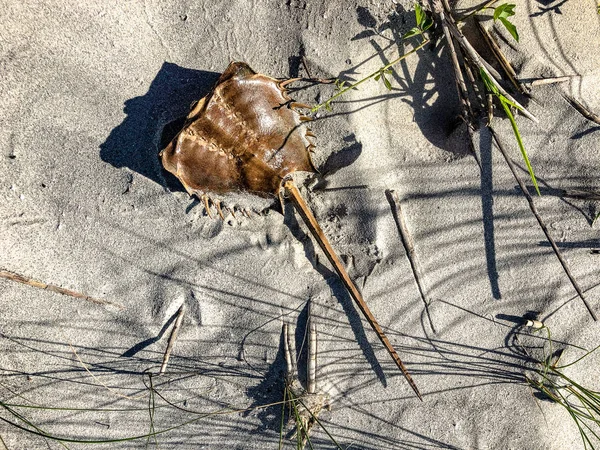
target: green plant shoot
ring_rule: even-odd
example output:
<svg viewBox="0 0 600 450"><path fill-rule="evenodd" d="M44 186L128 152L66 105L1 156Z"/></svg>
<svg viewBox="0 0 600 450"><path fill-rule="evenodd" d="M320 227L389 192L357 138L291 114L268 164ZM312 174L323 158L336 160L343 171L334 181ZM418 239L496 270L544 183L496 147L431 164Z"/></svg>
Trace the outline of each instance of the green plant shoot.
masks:
<svg viewBox="0 0 600 450"><path fill-rule="evenodd" d="M335 80L336 92L329 98L323 102L314 106L311 110L313 114L323 107L328 111L332 111L332 107L331 102L344 94L348 91L357 88L358 85L372 78L377 81L382 80L387 90L392 90L392 86L390 80L386 77L392 73L391 67L422 48L431 41L423 36L423 41L417 46L410 51L400 56L383 67L354 83L347 85L345 81ZM418 3L415 3L415 14L417 26L404 35L403 39L418 35L421 35L433 25L433 21Z"/></svg>
<svg viewBox="0 0 600 450"><path fill-rule="evenodd" d="M433 20L428 16L419 3L415 3L415 10L416 26L403 35L402 38L405 39L415 36L423 34L427 30L433 25Z"/></svg>
<svg viewBox="0 0 600 450"><path fill-rule="evenodd" d="M519 36L515 25L509 21L509 17L515 15L514 8L517 6L514 4L510 4L506 3L508 4L503 4L495 8L493 17L494 21L498 20L504 25L507 30L518 43L519 40Z"/></svg>
<svg viewBox="0 0 600 450"><path fill-rule="evenodd" d="M549 327L544 326L535 331L546 331L550 351L539 362L541 368L535 370L536 378L524 377L530 386L540 391L548 398L565 408L577 426L585 449L596 449L595 443L600 442L600 392L585 387L564 373L563 369L578 363L592 353L598 350L599 345L569 364L558 365L558 361L562 352L558 352L558 357L553 350L553 343Z"/></svg>
<svg viewBox="0 0 600 450"><path fill-rule="evenodd" d="M492 94L498 98L502 107L510 121L512 128L521 152L524 160L537 194L541 196L537 181L532 167L526 151L515 119L510 107L521 108L501 94L486 72L482 69L480 69L480 75L486 87Z"/></svg>

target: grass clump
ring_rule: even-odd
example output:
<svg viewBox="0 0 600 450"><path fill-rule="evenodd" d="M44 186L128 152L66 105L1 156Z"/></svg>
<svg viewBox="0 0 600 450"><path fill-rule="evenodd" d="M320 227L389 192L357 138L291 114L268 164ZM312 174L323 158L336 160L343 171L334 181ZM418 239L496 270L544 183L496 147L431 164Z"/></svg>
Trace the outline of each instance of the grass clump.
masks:
<svg viewBox="0 0 600 450"><path fill-rule="evenodd" d="M584 386L566 374L565 369L579 363L598 349L600 345L589 351L571 363L559 365L560 358L564 354L562 350L555 351L550 329L546 326L536 321L531 321L536 333L545 333L546 342L542 359L537 361L539 366L534 370L533 376L525 376L527 383L534 389L541 393L547 398L565 408L577 427L586 450L600 448L600 392Z"/></svg>

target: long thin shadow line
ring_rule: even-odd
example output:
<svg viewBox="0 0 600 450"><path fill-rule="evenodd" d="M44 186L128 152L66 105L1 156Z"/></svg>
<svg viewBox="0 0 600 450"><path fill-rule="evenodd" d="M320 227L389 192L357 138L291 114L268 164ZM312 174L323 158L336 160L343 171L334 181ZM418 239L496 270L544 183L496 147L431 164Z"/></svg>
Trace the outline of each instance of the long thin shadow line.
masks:
<svg viewBox="0 0 600 450"><path fill-rule="evenodd" d="M480 183L481 189L481 198L485 253L488 276L492 293L494 299L501 299L501 294L499 286L499 276L497 266L494 226L493 201L493 180L491 136L486 132L486 128L482 128L480 135L480 149L481 171Z"/></svg>

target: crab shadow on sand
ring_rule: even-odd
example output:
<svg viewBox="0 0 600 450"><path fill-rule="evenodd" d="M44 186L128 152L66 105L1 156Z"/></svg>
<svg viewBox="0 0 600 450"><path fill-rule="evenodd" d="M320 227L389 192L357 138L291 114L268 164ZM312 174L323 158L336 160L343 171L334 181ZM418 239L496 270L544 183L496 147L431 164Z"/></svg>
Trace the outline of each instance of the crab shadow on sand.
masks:
<svg viewBox="0 0 600 450"><path fill-rule="evenodd" d="M100 158L117 168L125 167L146 177L171 190L183 190L177 179L162 169L158 156L162 143L162 136L174 135L179 129L192 104L207 94L218 78L219 73L185 68L172 63L165 62L150 85L145 95L130 99L125 102L124 111L126 117L120 125L114 128L106 140L100 147Z"/></svg>

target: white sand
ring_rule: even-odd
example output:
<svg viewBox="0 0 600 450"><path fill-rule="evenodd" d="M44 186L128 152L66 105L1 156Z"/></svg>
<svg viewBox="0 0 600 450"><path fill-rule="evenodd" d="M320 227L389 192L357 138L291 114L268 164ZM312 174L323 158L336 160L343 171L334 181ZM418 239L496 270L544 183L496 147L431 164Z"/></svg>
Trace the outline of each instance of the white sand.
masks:
<svg viewBox="0 0 600 450"><path fill-rule="evenodd" d="M163 126L185 113L192 101L204 95L231 60L245 60L256 70L279 78L298 75L298 55L303 51L313 76L359 78L383 65L377 48L386 48L386 62L399 54L397 44L377 35L353 40L391 20L392 28L381 32L389 38L415 25L409 1L393 2L242 1L212 2L156 1L2 2L0 108L0 267L125 306L125 310L104 307L0 279L0 402L96 410L90 411L18 409L41 429L61 437L103 440L150 433L146 370L158 371L169 333L161 330L183 301L188 308L166 376L152 380L160 395L188 412L169 406L157 396L154 424L157 431L198 419L157 437L158 449L278 449L280 406L202 417L188 411L212 412L227 408L241 409L281 401L284 365L279 343L283 320L304 323L306 302L311 298L320 334L319 383L333 398L333 409L320 417L342 448L365 449L583 449L575 424L561 406L536 399L522 379L528 365L516 346L542 342L522 335L516 343L516 319L536 310L559 342L590 348L600 343L598 331L562 270L497 149L490 152L485 135L479 149L484 176L463 142L446 138L460 110L446 50L422 51L395 69L391 94L375 81L365 83L311 126L319 138L315 158L321 169L333 153L324 190L303 191L334 246L350 265L349 270L424 394L424 403L419 402L326 263L292 210L225 223L211 219L185 193L168 190L157 158ZM588 250L600 246L598 226L589 226L600 206L599 202L559 198L562 188L599 189L599 128L572 110L560 96L561 88L600 113L600 20L593 0L541 2L525 0L516 7L520 44L507 39L502 45L522 78L574 75L573 80L559 87L538 87L529 109L541 119L538 126L519 116L518 123L544 195L535 203L592 305L600 314L599 257ZM398 192L416 250L437 333L431 331L384 190ZM9 450L65 447L0 422L0 435ZM572 376L598 390L598 354L569 369ZM519 166L523 166L508 120L496 119L495 125ZM329 87L300 91L299 99L313 103L319 91L326 97ZM333 448L319 427L313 431L315 448ZM147 440L108 444L101 448L143 448ZM563 357L570 362L582 353L569 347ZM0 417L24 425L4 409Z"/></svg>

